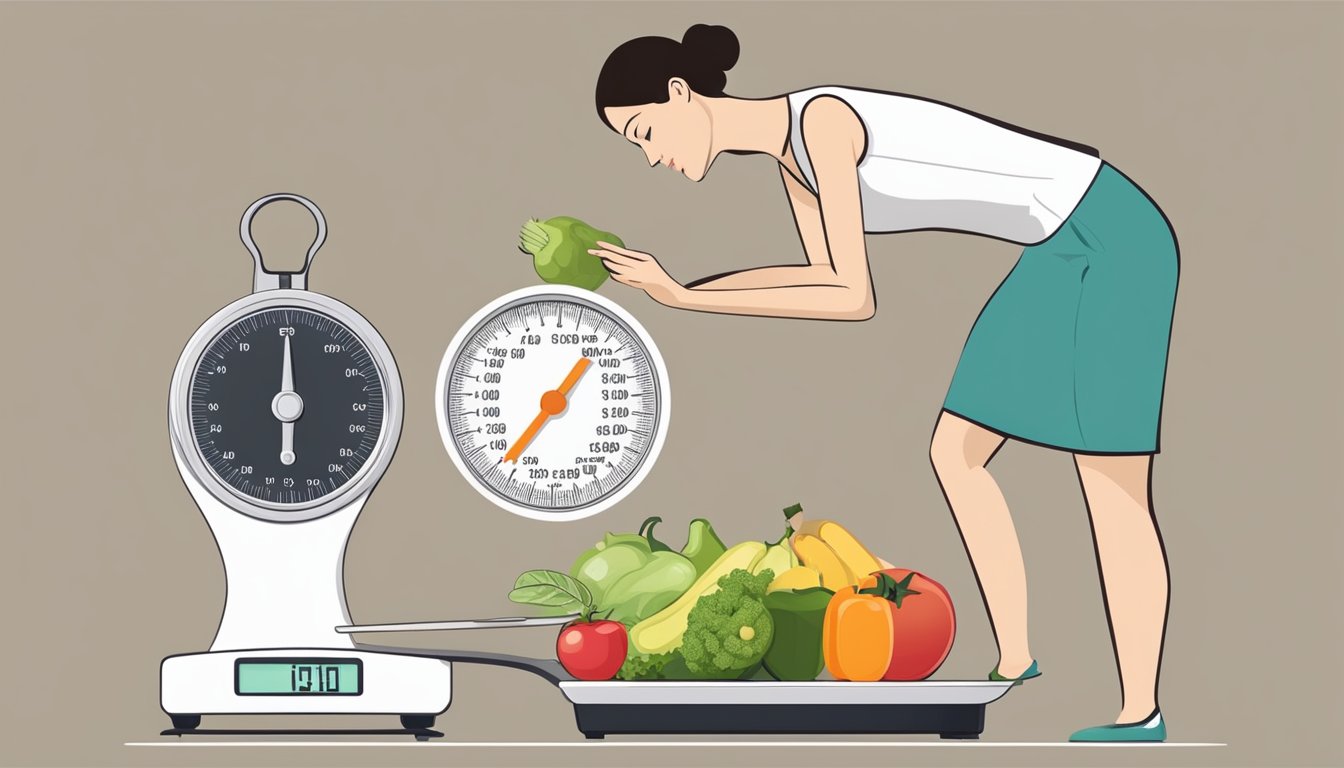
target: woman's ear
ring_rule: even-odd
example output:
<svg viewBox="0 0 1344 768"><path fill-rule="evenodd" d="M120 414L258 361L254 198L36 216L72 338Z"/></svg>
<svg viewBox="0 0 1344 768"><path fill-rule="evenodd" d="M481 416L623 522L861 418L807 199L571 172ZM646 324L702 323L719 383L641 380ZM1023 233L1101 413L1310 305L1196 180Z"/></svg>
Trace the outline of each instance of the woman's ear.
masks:
<svg viewBox="0 0 1344 768"><path fill-rule="evenodd" d="M689 102L691 94L691 90L687 81L681 78L675 77L668 80L668 92L669 100L682 103Z"/></svg>

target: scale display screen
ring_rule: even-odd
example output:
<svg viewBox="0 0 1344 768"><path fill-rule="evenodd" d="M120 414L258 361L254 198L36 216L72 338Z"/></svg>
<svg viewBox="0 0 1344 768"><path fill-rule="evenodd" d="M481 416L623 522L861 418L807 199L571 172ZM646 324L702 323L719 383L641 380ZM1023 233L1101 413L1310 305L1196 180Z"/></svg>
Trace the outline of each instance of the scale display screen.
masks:
<svg viewBox="0 0 1344 768"><path fill-rule="evenodd" d="M345 695L356 696L362 694L362 660L349 658L270 658L238 659L235 663L235 693L239 695L274 696L312 696Z"/></svg>

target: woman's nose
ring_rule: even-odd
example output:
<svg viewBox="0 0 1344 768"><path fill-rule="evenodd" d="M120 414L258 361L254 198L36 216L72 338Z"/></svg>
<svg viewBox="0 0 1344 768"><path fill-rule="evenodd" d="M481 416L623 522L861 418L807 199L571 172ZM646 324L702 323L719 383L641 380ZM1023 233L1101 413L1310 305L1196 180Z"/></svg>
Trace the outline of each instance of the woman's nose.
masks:
<svg viewBox="0 0 1344 768"><path fill-rule="evenodd" d="M657 153L653 152L650 146L644 144L643 149L650 166L651 167L657 166L661 160L661 157Z"/></svg>

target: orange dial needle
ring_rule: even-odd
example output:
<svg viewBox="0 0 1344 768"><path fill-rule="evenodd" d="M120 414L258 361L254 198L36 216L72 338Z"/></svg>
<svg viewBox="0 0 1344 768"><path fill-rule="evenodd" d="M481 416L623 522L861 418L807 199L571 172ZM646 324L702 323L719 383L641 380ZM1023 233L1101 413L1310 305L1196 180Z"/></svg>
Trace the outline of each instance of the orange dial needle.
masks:
<svg viewBox="0 0 1344 768"><path fill-rule="evenodd" d="M573 367L558 389L546 391L541 398L540 411L514 444L508 451L502 461L515 463L521 454L533 440L542 427L551 416L561 414L567 406L567 395L582 375L590 363L589 358L583 357Z"/></svg>

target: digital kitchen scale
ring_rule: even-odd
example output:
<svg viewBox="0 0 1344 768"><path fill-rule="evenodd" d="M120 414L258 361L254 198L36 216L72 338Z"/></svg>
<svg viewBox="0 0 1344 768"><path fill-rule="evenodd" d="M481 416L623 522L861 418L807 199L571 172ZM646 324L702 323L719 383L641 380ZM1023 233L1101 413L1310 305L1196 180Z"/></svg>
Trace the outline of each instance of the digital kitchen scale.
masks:
<svg viewBox="0 0 1344 768"><path fill-rule="evenodd" d="M172 378L169 405L171 443L176 466L216 540L226 573L226 601L218 629L208 652L168 656L161 664L161 705L174 724L164 735L198 734L202 714L399 714L403 728L369 732L410 733L420 738L442 735L429 729L451 701L451 666L442 660L362 650L334 627L351 623L343 583L343 557L353 524L394 455L403 419L402 385L394 358L376 328L350 306L307 288L312 259L327 237L326 221L316 205L297 194L273 194L255 201L242 217L240 234L255 263L252 293L220 309L200 326L183 349ZM253 218L262 207L283 199L303 204L317 221L317 234L300 272L267 271L250 231Z"/></svg>

